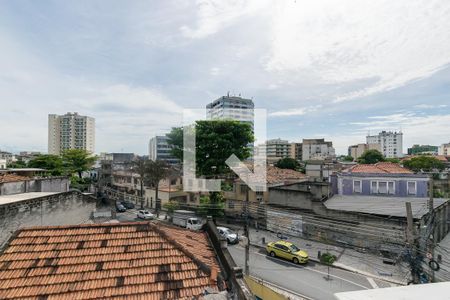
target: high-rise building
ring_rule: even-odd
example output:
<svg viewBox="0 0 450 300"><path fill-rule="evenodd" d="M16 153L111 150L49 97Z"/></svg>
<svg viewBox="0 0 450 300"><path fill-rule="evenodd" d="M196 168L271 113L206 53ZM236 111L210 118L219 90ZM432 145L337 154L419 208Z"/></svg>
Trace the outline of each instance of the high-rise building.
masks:
<svg viewBox="0 0 450 300"><path fill-rule="evenodd" d="M175 165L180 163L179 159L175 158L171 153L172 147L168 143L168 137L166 136L156 136L152 138L151 137L149 144L149 159L154 160L161 160L165 161L169 164L171 165Z"/></svg>
<svg viewBox="0 0 450 300"><path fill-rule="evenodd" d="M207 119L213 120L216 119L222 120L227 119L235 120L251 124L252 131L254 128L254 104L252 100L243 98L239 96L231 96L228 94L227 96L223 96L217 99L210 103L206 105L207 113ZM253 153L254 147L253 142L247 146L250 148L250 153ZM250 159L254 156L252 154L249 159Z"/></svg>
<svg viewBox="0 0 450 300"><path fill-rule="evenodd" d="M302 146L302 161L313 160L322 160L335 158L335 149L334 149L331 141L326 141L323 139L303 139Z"/></svg>
<svg viewBox="0 0 450 300"><path fill-rule="evenodd" d="M75 113L68 113L64 115L49 114L48 119L48 153L59 155L64 151L70 149L84 149L93 154L95 150L95 119L91 117L78 115L75 111Z"/></svg>
<svg viewBox="0 0 450 300"><path fill-rule="evenodd" d="M279 138L275 139L267 140L266 143L258 146L259 148L264 147L267 160L270 163L274 163L283 158L285 158L290 157L291 153L291 145L288 140L283 140Z"/></svg>
<svg viewBox="0 0 450 300"><path fill-rule="evenodd" d="M378 135L367 135L366 140L367 144L379 144L381 153L387 158L397 158L403 156L403 132L381 131Z"/></svg>
<svg viewBox="0 0 450 300"><path fill-rule="evenodd" d="M450 143L445 143L447 144L441 144L443 145L439 146L438 153L440 155L450 156Z"/></svg>
<svg viewBox="0 0 450 300"><path fill-rule="evenodd" d="M380 144L376 143L377 144L360 144L349 146L348 151L348 155L352 157L355 160L362 156L365 151L370 150L377 150L381 152Z"/></svg>
<svg viewBox="0 0 450 300"><path fill-rule="evenodd" d="M298 161L302 161L303 160L302 151L303 144L302 143L298 143L295 142L291 143L290 152L290 158L292 158Z"/></svg>
<svg viewBox="0 0 450 300"><path fill-rule="evenodd" d="M210 103L206 106L207 110L207 115L208 119L231 119L239 121L247 122L251 123L253 129L254 119L254 104L252 100L243 98L236 96L228 96L223 96Z"/></svg>
<svg viewBox="0 0 450 300"><path fill-rule="evenodd" d="M438 154L438 146L426 145L420 145L416 144L409 148L407 150L407 154L410 155L429 154L433 155Z"/></svg>

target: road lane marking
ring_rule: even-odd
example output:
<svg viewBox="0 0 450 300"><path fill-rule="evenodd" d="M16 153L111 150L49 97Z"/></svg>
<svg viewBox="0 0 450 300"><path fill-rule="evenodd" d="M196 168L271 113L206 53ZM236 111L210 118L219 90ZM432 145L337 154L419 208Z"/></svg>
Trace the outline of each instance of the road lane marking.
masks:
<svg viewBox="0 0 450 300"><path fill-rule="evenodd" d="M311 268L312 267L303 266L303 269L305 269L324 275L330 276L341 280L349 283L356 286L360 287L364 289L371 289L363 285L359 284L347 279L341 277L336 275L330 274ZM297 267L299 267L299 265L295 264L294 263L287 260L282 260L279 258L275 258L275 259L288 263ZM266 254L264 254L257 252L253 252L253 253L261 256L268 257Z"/></svg>
<svg viewBox="0 0 450 300"><path fill-rule="evenodd" d="M374 289L380 288L379 287L373 278L369 277L366 277L368 281Z"/></svg>

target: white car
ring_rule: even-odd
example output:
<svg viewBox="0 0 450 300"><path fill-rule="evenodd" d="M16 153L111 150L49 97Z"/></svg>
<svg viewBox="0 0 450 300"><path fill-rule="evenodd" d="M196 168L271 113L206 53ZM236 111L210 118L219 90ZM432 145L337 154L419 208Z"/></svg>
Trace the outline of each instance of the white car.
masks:
<svg viewBox="0 0 450 300"><path fill-rule="evenodd" d="M137 214L137 217L143 219L153 219L154 217L154 215L148 211L146 210L139 210Z"/></svg>
<svg viewBox="0 0 450 300"><path fill-rule="evenodd" d="M228 243L233 244L235 244L239 242L239 239L237 234L235 233L230 229L226 227L217 227L217 229L219 233L222 237L226 238Z"/></svg>

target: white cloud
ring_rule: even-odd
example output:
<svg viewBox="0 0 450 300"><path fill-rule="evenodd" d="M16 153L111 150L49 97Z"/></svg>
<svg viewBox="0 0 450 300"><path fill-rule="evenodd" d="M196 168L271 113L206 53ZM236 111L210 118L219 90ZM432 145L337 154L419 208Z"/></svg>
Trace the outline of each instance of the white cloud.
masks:
<svg viewBox="0 0 450 300"><path fill-rule="evenodd" d="M197 0L196 3L197 12L196 25L194 26L183 25L180 29L184 36L193 39L199 39L207 37L216 33L222 29L231 25L241 17L258 12L262 8L266 6L267 0Z"/></svg>
<svg viewBox="0 0 450 300"><path fill-rule="evenodd" d="M436 104L438 105L422 104L418 104L420 105L415 105L414 108L421 109L429 109L440 108L444 108L448 106L448 105L443 104L441 105L440 105Z"/></svg>
<svg viewBox="0 0 450 300"><path fill-rule="evenodd" d="M334 101L338 102L396 88L418 79L426 78L450 63L450 43L448 43L450 23L450 2L426 0L404 1L361 1L336 1L332 0L310 1L282 2L275 12L273 34L274 40L267 66L268 71L289 72L294 76L299 73L305 74L325 84L353 84L362 80L366 81L362 86L336 96Z"/></svg>
<svg viewBox="0 0 450 300"><path fill-rule="evenodd" d="M304 115L307 113L314 112L321 108L323 106L321 105L316 105L318 106L313 106L298 108L290 109L279 111L274 112L270 113L269 114L270 117L276 117L295 116L299 116Z"/></svg>

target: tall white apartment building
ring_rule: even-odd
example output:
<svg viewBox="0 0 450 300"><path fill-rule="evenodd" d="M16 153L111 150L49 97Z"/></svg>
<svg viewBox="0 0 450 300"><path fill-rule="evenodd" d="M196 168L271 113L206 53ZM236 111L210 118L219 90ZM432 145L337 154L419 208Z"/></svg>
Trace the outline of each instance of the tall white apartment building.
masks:
<svg viewBox="0 0 450 300"><path fill-rule="evenodd" d="M302 144L302 161L313 160L322 160L335 158L335 149L334 149L331 141L326 141L323 139L303 139Z"/></svg>
<svg viewBox="0 0 450 300"><path fill-rule="evenodd" d="M95 150L95 119L87 116L82 116L75 112L73 113L67 113L64 115L49 114L48 119L48 153L58 155L68 149L84 149L93 154Z"/></svg>
<svg viewBox="0 0 450 300"><path fill-rule="evenodd" d="M450 156L450 143L446 143L439 146L438 150L438 154L441 155Z"/></svg>
<svg viewBox="0 0 450 300"><path fill-rule="evenodd" d="M254 104L252 100L243 98L236 96L228 96L223 96L210 103L206 106L208 119L229 119L251 123L253 129L254 119Z"/></svg>
<svg viewBox="0 0 450 300"><path fill-rule="evenodd" d="M379 144L381 153L387 158L397 158L403 156L403 132L382 131L377 135L370 135L366 136L366 140L367 144Z"/></svg>
<svg viewBox="0 0 450 300"><path fill-rule="evenodd" d="M229 119L249 123L253 131L254 127L254 104L252 100L243 98L239 96L231 96L228 94L227 96L223 96L217 99L210 103L206 105L207 113L207 119L213 120L214 119L220 119L218 120ZM252 143L247 146L250 148L250 153L253 153L254 149L254 144ZM249 157L252 158L253 154Z"/></svg>

